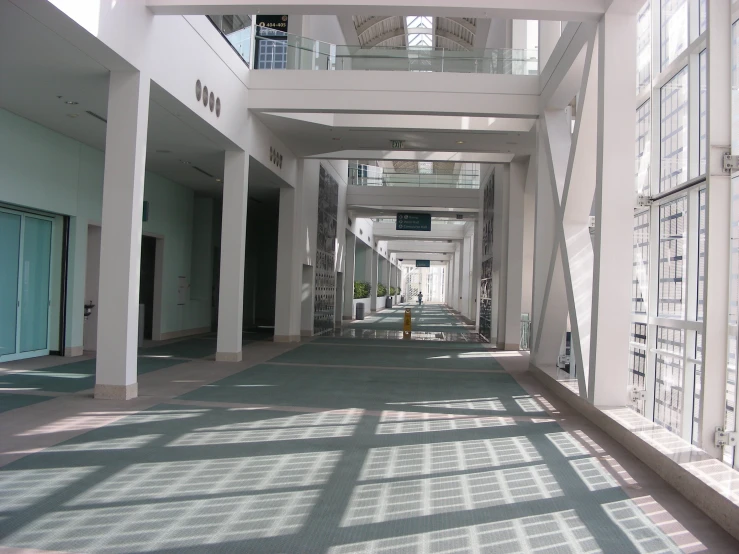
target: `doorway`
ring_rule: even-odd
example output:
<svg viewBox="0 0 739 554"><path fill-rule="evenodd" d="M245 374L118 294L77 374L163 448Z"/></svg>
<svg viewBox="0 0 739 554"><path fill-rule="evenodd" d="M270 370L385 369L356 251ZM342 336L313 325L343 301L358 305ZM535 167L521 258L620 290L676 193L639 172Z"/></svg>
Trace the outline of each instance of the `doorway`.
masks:
<svg viewBox="0 0 739 554"><path fill-rule="evenodd" d="M144 304L144 331L143 335L146 340L151 340L153 337L153 325L156 271L156 263L157 241L156 237L146 236L142 236L141 250L139 304Z"/></svg>
<svg viewBox="0 0 739 554"><path fill-rule="evenodd" d="M0 209L0 303L0 360L21 359L49 354L49 324L51 289L51 264L53 219L4 209Z"/></svg>

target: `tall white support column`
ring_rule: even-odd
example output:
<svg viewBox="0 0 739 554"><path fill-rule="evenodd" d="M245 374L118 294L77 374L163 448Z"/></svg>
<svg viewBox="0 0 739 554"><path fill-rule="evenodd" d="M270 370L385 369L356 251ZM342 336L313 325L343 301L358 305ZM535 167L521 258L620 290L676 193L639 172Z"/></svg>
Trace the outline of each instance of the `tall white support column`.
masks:
<svg viewBox="0 0 739 554"><path fill-rule="evenodd" d="M539 57L539 73L542 73L561 35L562 26L562 22L558 21L549 21L539 20L539 27L538 53Z"/></svg>
<svg viewBox="0 0 739 554"><path fill-rule="evenodd" d="M302 268L299 250L300 244L301 203L299 190L291 188L281 188L280 192L277 255L275 317L275 342L300 342ZM352 249L351 261L353 266L354 258Z"/></svg>
<svg viewBox="0 0 739 554"><path fill-rule="evenodd" d="M138 396L137 366L140 263L144 185L150 90L150 79L138 72L112 72L110 76L103 193L100 274L95 397L107 399L130 399Z"/></svg>
<svg viewBox="0 0 739 554"><path fill-rule="evenodd" d="M632 265L623 261L631 259L633 244L633 215L634 199L632 194L624 194L624 184L634 180L634 166L623 162L633 158L633 146L636 129L634 110L634 76L636 72L636 18L609 10L600 22L598 32L598 136L596 184L594 205L596 222L594 246L590 360L588 399L597 406L622 406L627 404L628 350L631 315L630 310Z"/></svg>
<svg viewBox="0 0 739 554"><path fill-rule="evenodd" d="M65 335L64 356L83 356L84 320L84 305L86 301L85 297L87 256L87 234L88 222L86 218L78 216L70 219L67 288L66 320L67 324Z"/></svg>
<svg viewBox="0 0 739 554"><path fill-rule="evenodd" d="M526 182L527 166L526 162L511 162L508 174L507 194L502 195L505 199L503 214L502 256L501 275L498 306L499 310L498 321L497 348L503 350L518 350L520 346L520 327L523 260L523 239L524 191Z"/></svg>
<svg viewBox="0 0 739 554"><path fill-rule="evenodd" d="M224 176L220 274L218 328L216 361L237 362L242 360L243 337L243 297L248 189L249 155L242 151L227 151L225 155Z"/></svg>
<svg viewBox="0 0 739 554"><path fill-rule="evenodd" d="M353 314L354 285L356 269L356 246L357 238L352 232L346 232L345 260L344 277L344 301L342 318L345 320L353 320Z"/></svg>
<svg viewBox="0 0 739 554"><path fill-rule="evenodd" d="M371 286L370 297L370 312L376 312L378 307L377 302L378 273L379 271L379 254L373 247L370 251L371 256L370 271L370 282Z"/></svg>
<svg viewBox="0 0 739 554"><path fill-rule="evenodd" d="M706 250L704 292L703 377L701 413L701 448L716 457L722 457L721 449L714 446L714 434L717 427L724 428L727 361L727 333L729 298L729 267L731 208L731 177L722 171L722 154L730 150L731 138L731 85L730 81L731 67L730 2L726 0L715 0L708 3L707 117L707 137L708 145L706 213Z"/></svg>

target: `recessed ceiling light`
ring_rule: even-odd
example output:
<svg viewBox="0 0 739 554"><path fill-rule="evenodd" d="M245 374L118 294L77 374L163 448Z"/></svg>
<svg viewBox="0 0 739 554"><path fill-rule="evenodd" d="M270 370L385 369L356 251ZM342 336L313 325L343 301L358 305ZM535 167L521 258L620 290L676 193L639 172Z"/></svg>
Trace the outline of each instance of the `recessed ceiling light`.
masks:
<svg viewBox="0 0 739 554"><path fill-rule="evenodd" d="M181 163L187 165L191 165L191 162L183 160L180 160Z"/></svg>
<svg viewBox="0 0 739 554"><path fill-rule="evenodd" d="M79 116L79 114L75 113L70 113L72 114L67 114L67 116L71 118L75 118Z"/></svg>
<svg viewBox="0 0 739 554"><path fill-rule="evenodd" d="M216 178L215 181L219 183L222 182L222 179L218 178Z"/></svg>
<svg viewBox="0 0 739 554"><path fill-rule="evenodd" d="M77 101L73 101L69 100L64 102L66 103L64 104L71 105L78 105L78 103Z"/></svg>
<svg viewBox="0 0 739 554"><path fill-rule="evenodd" d="M464 141L460 140L459 141L458 139L457 144L464 144Z"/></svg>

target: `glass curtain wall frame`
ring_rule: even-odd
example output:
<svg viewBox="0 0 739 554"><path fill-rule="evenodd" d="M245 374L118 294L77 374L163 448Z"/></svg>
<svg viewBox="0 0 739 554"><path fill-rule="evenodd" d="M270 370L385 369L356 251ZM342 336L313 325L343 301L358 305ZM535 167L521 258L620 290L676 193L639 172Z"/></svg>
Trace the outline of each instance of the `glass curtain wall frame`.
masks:
<svg viewBox="0 0 739 554"><path fill-rule="evenodd" d="M631 406L647 418L665 424L684 439L698 443L700 426L702 338L703 326L699 290L701 284L700 257L705 218L700 218L701 190L706 185L696 178L686 190L689 180L706 173L701 163L703 119L705 115L705 82L701 62L706 62L706 37L699 25L703 16L701 0L651 0L642 7L638 16L650 18L650 22L638 20L636 120L637 124L635 193L639 195L659 198L650 205L635 207L633 275L632 280L632 318L629 366L629 383L633 388L646 391L646 398ZM660 224L660 215L681 219L680 240L664 233L677 230L677 225ZM668 298L665 278L672 279L672 295ZM667 256L666 247L671 248L672 256ZM677 211L675 202L682 204Z"/></svg>
<svg viewBox="0 0 739 554"><path fill-rule="evenodd" d="M52 280L51 267L54 226L53 218L13 210L0 207L0 258L3 262L0 271L0 362L49 355L50 308Z"/></svg>

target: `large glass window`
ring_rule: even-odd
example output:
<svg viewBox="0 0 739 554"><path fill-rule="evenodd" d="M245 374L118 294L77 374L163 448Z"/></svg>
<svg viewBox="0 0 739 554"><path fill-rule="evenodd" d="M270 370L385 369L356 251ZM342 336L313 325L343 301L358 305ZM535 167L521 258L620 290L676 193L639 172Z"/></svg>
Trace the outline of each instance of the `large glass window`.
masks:
<svg viewBox="0 0 739 554"><path fill-rule="evenodd" d="M704 293L705 271L705 261L706 247L705 243L706 233L706 189L699 191L698 242L698 265L697 304L696 317L697 321L702 321L704 316Z"/></svg>
<svg viewBox="0 0 739 554"><path fill-rule="evenodd" d="M707 0L699 0L699 32L700 34L704 33L707 29Z"/></svg>
<svg viewBox="0 0 739 554"><path fill-rule="evenodd" d="M701 420L702 388L702 371L703 349L702 345L703 341L703 337L702 333L696 333L695 357L695 361L693 399L693 404L692 439L692 443L697 446L700 446L701 439L700 424Z"/></svg>
<svg viewBox="0 0 739 554"><path fill-rule="evenodd" d="M654 421L672 431L680 435L682 417L684 384L683 353L685 334L685 330L662 327L657 327L655 374Z"/></svg>
<svg viewBox="0 0 739 554"><path fill-rule="evenodd" d="M661 0L660 24L661 30L661 67L663 69L678 57L686 48L688 44L688 0Z"/></svg>
<svg viewBox="0 0 739 554"><path fill-rule="evenodd" d="M637 194L649 195L650 171L650 101L646 101L637 111L636 165L636 188Z"/></svg>
<svg viewBox="0 0 739 554"><path fill-rule="evenodd" d="M660 180L660 192L664 192L681 184L687 180L688 156L688 68L686 67L661 88L661 157Z"/></svg>
<svg viewBox="0 0 739 554"><path fill-rule="evenodd" d="M684 291L685 238L687 198L683 197L659 207L659 262L658 315L662 317L683 318L685 314Z"/></svg>
<svg viewBox="0 0 739 554"><path fill-rule="evenodd" d="M650 218L649 211L644 211L634 216L633 251L632 292L632 312L638 314L646 314L648 306L649 268L649 248Z"/></svg>
<svg viewBox="0 0 739 554"><path fill-rule="evenodd" d="M631 387L640 390L646 390L647 352L647 324L643 323L632 323L631 328L631 338L629 364L629 383ZM636 404L635 408L638 413L645 414L645 401L643 400Z"/></svg>
<svg viewBox="0 0 739 554"><path fill-rule="evenodd" d="M699 175L705 174L707 167L707 89L708 85L707 80L707 50L703 50L699 56L699 150Z"/></svg>
<svg viewBox="0 0 739 554"><path fill-rule="evenodd" d="M644 4L637 16L637 94L649 89L651 82L651 59L652 55L651 46L651 14L650 3L649 1Z"/></svg>

